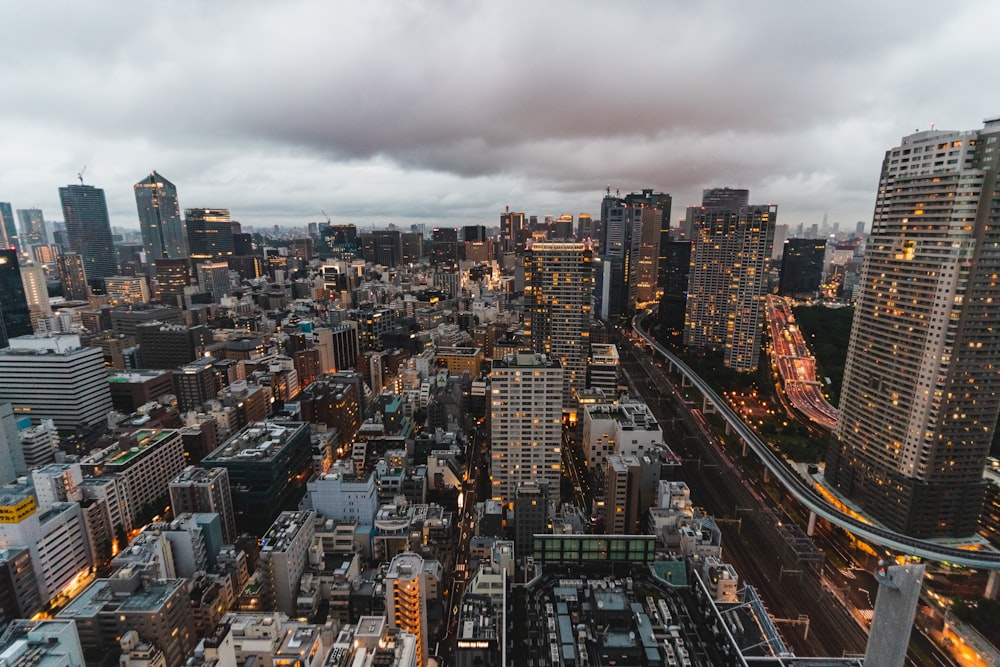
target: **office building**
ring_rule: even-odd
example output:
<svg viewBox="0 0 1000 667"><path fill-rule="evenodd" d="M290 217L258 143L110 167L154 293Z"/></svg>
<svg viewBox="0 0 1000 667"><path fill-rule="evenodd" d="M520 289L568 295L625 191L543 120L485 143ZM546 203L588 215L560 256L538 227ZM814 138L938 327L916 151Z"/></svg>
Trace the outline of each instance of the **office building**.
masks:
<svg viewBox="0 0 1000 667"><path fill-rule="evenodd" d="M144 305L149 303L151 298L150 292L145 276L128 277L124 276L112 276L105 279L106 293L110 305L117 306L123 306Z"/></svg>
<svg viewBox="0 0 1000 667"><path fill-rule="evenodd" d="M790 239L784 242L778 293L785 296L817 297L823 278L824 261L826 250L826 239Z"/></svg>
<svg viewBox="0 0 1000 667"><path fill-rule="evenodd" d="M74 502L59 502L43 510L39 508L33 495L27 492L0 493L0 549L16 549L25 548L29 551L42 602L46 605L79 575L84 574L93 564L90 547L80 505Z"/></svg>
<svg viewBox="0 0 1000 667"><path fill-rule="evenodd" d="M455 228L434 228L432 231L432 248L431 261L433 265L450 265L458 262L458 230Z"/></svg>
<svg viewBox="0 0 1000 667"><path fill-rule="evenodd" d="M660 479L660 468L649 456L613 455L607 458L603 475L605 496L604 515L604 525L605 533L611 535L633 535L645 533L649 508L656 505L658 488Z"/></svg>
<svg viewBox="0 0 1000 667"><path fill-rule="evenodd" d="M60 440L58 433L53 421L48 419L43 419L37 426L28 425L19 431L20 443L26 469L28 470L45 465L54 461ZM0 420L3 416L3 408L0 406ZM0 451L0 457L4 457L4 453Z"/></svg>
<svg viewBox="0 0 1000 667"><path fill-rule="evenodd" d="M142 238L147 262L152 262L159 259L182 259L188 257L188 247L186 229L181 216L176 187L161 175L154 171L134 185L134 190Z"/></svg>
<svg viewBox="0 0 1000 667"><path fill-rule="evenodd" d="M4 655L4 663L10 667L51 666L74 667L85 667L86 663L76 627L72 621L52 619L44 620L18 620L9 624L8 629L0 639L0 655ZM25 613L24 617L31 616Z"/></svg>
<svg viewBox="0 0 1000 667"><path fill-rule="evenodd" d="M364 526L373 526L378 507L377 489L374 471L359 475L355 474L353 468L345 468L336 464L331 470L308 483L308 493L311 506L320 516L337 521L352 522Z"/></svg>
<svg viewBox="0 0 1000 667"><path fill-rule="evenodd" d="M315 534L315 512L307 510L281 512L261 539L260 557L262 566L269 576L275 609L293 617L297 616L297 606L296 601L300 581L308 560L308 553Z"/></svg>
<svg viewBox="0 0 1000 667"><path fill-rule="evenodd" d="M1000 377L995 366L1000 354L1000 252L1000 216L995 203L1000 194L994 144L1000 135L1000 119L993 119L982 130L964 132L932 130L909 135L885 154L850 341L834 442L827 454L826 480L886 526L916 537L956 537L974 534L984 492L983 471L1000 408Z"/></svg>
<svg viewBox="0 0 1000 667"><path fill-rule="evenodd" d="M136 329L136 339L142 351L142 360L144 367L152 369L175 369L190 363L203 356L206 345L212 340L210 329L204 325L189 326L176 324L167 325L157 321L147 324L139 325Z"/></svg>
<svg viewBox="0 0 1000 667"><path fill-rule="evenodd" d="M532 554L534 535L550 533L551 529L549 515L549 491L550 487L547 483L536 480L524 480L517 484L514 491L512 517L514 525L514 554L518 559Z"/></svg>
<svg viewBox="0 0 1000 667"><path fill-rule="evenodd" d="M206 468L221 467L227 469L233 494L233 510L237 531L260 535L272 524L281 511L295 509L304 494L311 469L311 447L308 422L252 422L227 440L202 460L201 465Z"/></svg>
<svg viewBox="0 0 1000 667"><path fill-rule="evenodd" d="M559 242L537 242L527 245L524 257L525 280L524 297L524 329L535 352L548 354L562 362L564 386L561 393L565 411L574 410L575 395L586 387L586 378L592 305L591 295L593 279L592 248L591 243Z"/></svg>
<svg viewBox="0 0 1000 667"><path fill-rule="evenodd" d="M203 208L185 209L184 215L190 256L192 260L216 260L225 259L234 255L234 243L233 226L228 209Z"/></svg>
<svg viewBox="0 0 1000 667"><path fill-rule="evenodd" d="M119 651L119 638L132 630L163 654L164 667L179 667L184 664L197 643L187 581L183 579L153 579L140 567L126 567L112 574L110 578L98 579L78 595L56 616L57 620L72 620L76 625L82 647L98 656Z"/></svg>
<svg viewBox="0 0 1000 667"><path fill-rule="evenodd" d="M89 426L104 422L112 404L101 351L97 348L81 347L79 336L64 334L53 336L23 336L10 340L10 347L0 350L0 401L13 404L15 414L29 416L35 425L46 419L51 419L57 428L73 430L82 425ZM27 386L33 388L29 393L23 389Z"/></svg>
<svg viewBox="0 0 1000 667"><path fill-rule="evenodd" d="M624 398L619 402L607 404L590 404L583 407L583 434L581 443L586 464L591 471L601 471L609 456L637 456L651 451L655 446L663 443L663 431L648 405L639 399Z"/></svg>
<svg viewBox="0 0 1000 667"><path fill-rule="evenodd" d="M68 252L59 254L56 261L58 274L63 287L63 294L67 300L76 301L86 301L89 296L89 287L87 283L87 276L82 255L75 252Z"/></svg>
<svg viewBox="0 0 1000 667"><path fill-rule="evenodd" d="M608 344L591 344L591 349L587 372L587 389L602 388L608 395L617 396L619 381L618 377L620 365L619 353L616 346Z"/></svg>
<svg viewBox="0 0 1000 667"><path fill-rule="evenodd" d="M150 402L159 400L166 395L174 393L174 385L171 372L163 370L146 370L142 371L127 371L110 373L107 378L114 408L124 414L131 414Z"/></svg>
<svg viewBox="0 0 1000 667"><path fill-rule="evenodd" d="M218 303L222 297L228 295L232 290L229 266L227 262L206 262L197 265L198 282L201 290L211 295L213 303Z"/></svg>
<svg viewBox="0 0 1000 667"><path fill-rule="evenodd" d="M519 353L494 361L491 375L491 461L492 497L505 502L512 501L518 483L534 480L547 483L550 489L558 489L560 481L561 457L563 369L559 361L543 354Z"/></svg>
<svg viewBox="0 0 1000 667"><path fill-rule="evenodd" d="M38 583L31 560L31 555L27 547L15 547L10 549L0 549L0 627L7 628L14 619L31 617L43 609ZM5 655L3 647L0 643L0 655Z"/></svg>
<svg viewBox="0 0 1000 667"><path fill-rule="evenodd" d="M10 202L0 202L0 238L2 238L4 248L20 251L19 238L12 207Z"/></svg>
<svg viewBox="0 0 1000 667"><path fill-rule="evenodd" d="M0 314L0 347L7 347L10 338L27 335L33 333L31 313L29 308L17 251L12 249L0 249Z"/></svg>
<svg viewBox="0 0 1000 667"><path fill-rule="evenodd" d="M20 241L21 247L26 248L30 246L46 246L51 242L42 211L36 208L18 209L16 213L21 229L21 237Z"/></svg>
<svg viewBox="0 0 1000 667"><path fill-rule="evenodd" d="M228 471L224 468L207 469L188 465L179 475L169 482L168 488L171 506L175 515L186 513L215 513L219 515L224 544L234 544L238 535L235 524L232 496Z"/></svg>
<svg viewBox="0 0 1000 667"><path fill-rule="evenodd" d="M26 474L28 470L18 431L18 422L13 413L11 403L0 403L0 485L14 482L18 477Z"/></svg>
<svg viewBox="0 0 1000 667"><path fill-rule="evenodd" d="M173 382L178 404L180 411L201 410L205 402L215 399L220 388L218 374L213 365L214 359L209 357L196 360L173 372ZM231 383L226 381L223 386L227 386Z"/></svg>
<svg viewBox="0 0 1000 667"><path fill-rule="evenodd" d="M128 436L123 436L119 444L122 450L106 459L92 462L89 457L81 461L81 465L92 465L103 475L117 475L129 501L132 525L139 523L144 513L157 513L167 503L169 482L177 477L186 465L181 431L170 429L137 430Z"/></svg>
<svg viewBox="0 0 1000 667"><path fill-rule="evenodd" d="M684 344L690 348L722 352L725 365L739 372L750 372L756 369L761 349L767 279L777 209L775 205L749 205L749 191L724 188L705 190L702 209L696 209L692 225L693 243L684 336Z"/></svg>
<svg viewBox="0 0 1000 667"><path fill-rule="evenodd" d="M692 245L691 241L673 241L661 246L661 253L659 267L663 292L660 302L658 316L661 328L673 335L682 335L684 330L685 314L687 303L691 253Z"/></svg>
<svg viewBox="0 0 1000 667"><path fill-rule="evenodd" d="M113 243L109 217L104 190L95 187L81 184L58 188L63 211L69 250L80 255L83 261L86 275L92 286L96 283L100 283L103 289L103 280L118 273L116 250Z"/></svg>
<svg viewBox="0 0 1000 667"><path fill-rule="evenodd" d="M427 624L427 607L428 585L424 567L424 559L416 553L404 552L395 556L391 561L385 580L386 602L386 613L389 624L416 636L417 640L417 665L425 665L429 655Z"/></svg>
<svg viewBox="0 0 1000 667"><path fill-rule="evenodd" d="M49 299L45 272L42 265L29 261L22 264L20 268L21 278L24 289L25 299L28 305L33 330L38 328L39 321L52 315L52 310ZM3 305L6 312L6 301Z"/></svg>
<svg viewBox="0 0 1000 667"><path fill-rule="evenodd" d="M155 273L155 294L162 304L168 306L174 306L183 305L185 290L191 282L189 261L185 259L158 259L153 262Z"/></svg>

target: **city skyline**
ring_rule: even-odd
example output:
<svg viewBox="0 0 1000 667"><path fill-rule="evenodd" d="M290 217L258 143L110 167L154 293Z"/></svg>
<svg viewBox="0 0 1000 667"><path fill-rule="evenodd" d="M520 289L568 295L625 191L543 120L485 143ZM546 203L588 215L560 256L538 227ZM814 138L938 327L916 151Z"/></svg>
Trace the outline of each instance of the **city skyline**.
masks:
<svg viewBox="0 0 1000 667"><path fill-rule="evenodd" d="M59 11L76 30L63 38L49 22L49 9L15 6L0 13L13 36L0 75L3 90L33 105L8 105L0 115L6 160L0 167L1 200L55 214L57 190L84 169L85 182L107 190L112 225L138 228L131 184L154 168L179 186L182 207L228 207L245 225L298 225L326 219L369 225L490 223L505 206L540 214L595 213L603 187L650 187L675 195L675 222L683 205L697 202L701 188L729 185L753 189L761 202L779 202L789 225L828 218L846 226L871 217L881 147L912 129L972 127L1000 110L1000 91L962 83L986 80L999 48L985 30L1000 9L983 2L960 3L943 16L910 4L905 11L870 5L818 7L630 7L611 11L601 3L578 3L519 8L496 4L468 7L375 4L334 10L315 3L209 7L186 3L156 17L100 1L87 7L66 3ZM630 33L615 50L599 47L610 19L630 25ZM941 77L954 83L948 96L925 96L921 83ZM350 36L330 40L330 24L354 25ZM55 38L43 53L32 47L43 30ZM713 47L704 50L699 37L704 26L712 27ZM503 49L504 35L516 35L524 49ZM628 105L607 91L619 87L633 92ZM748 49L744 34L768 35ZM732 104L732 99L755 97L761 104Z"/></svg>

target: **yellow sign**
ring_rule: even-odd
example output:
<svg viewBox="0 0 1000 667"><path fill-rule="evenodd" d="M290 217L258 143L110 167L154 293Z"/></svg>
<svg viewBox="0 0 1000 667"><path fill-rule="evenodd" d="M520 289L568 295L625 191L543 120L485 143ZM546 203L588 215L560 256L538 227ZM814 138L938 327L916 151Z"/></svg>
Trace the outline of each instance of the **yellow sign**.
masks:
<svg viewBox="0 0 1000 667"><path fill-rule="evenodd" d="M13 505L0 505L0 523L18 523L35 512L37 507L34 497L29 495Z"/></svg>

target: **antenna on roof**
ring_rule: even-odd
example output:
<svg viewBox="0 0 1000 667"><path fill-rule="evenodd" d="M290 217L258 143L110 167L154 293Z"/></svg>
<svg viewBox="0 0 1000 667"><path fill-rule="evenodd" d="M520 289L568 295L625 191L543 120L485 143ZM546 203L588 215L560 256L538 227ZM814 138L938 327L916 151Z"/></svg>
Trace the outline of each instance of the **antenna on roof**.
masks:
<svg viewBox="0 0 1000 667"><path fill-rule="evenodd" d="M87 165L84 165L80 171L79 171L77 176L79 180L81 185L83 185L84 181L83 177L87 167Z"/></svg>

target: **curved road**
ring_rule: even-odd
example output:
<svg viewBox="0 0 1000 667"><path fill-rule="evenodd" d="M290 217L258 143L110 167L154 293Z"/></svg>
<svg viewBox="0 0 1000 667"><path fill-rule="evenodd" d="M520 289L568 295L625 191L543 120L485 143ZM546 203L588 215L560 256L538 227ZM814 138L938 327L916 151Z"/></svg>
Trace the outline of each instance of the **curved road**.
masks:
<svg viewBox="0 0 1000 667"><path fill-rule="evenodd" d="M639 319L644 313L633 317L633 331L681 372L748 445L784 487L812 512L864 539L904 553L935 561L943 561L959 565L986 570L1000 570L1000 552L970 550L944 546L932 542L911 537L886 528L866 523L843 512L832 505L808 484L762 441L715 391L683 361L663 347L640 326Z"/></svg>

